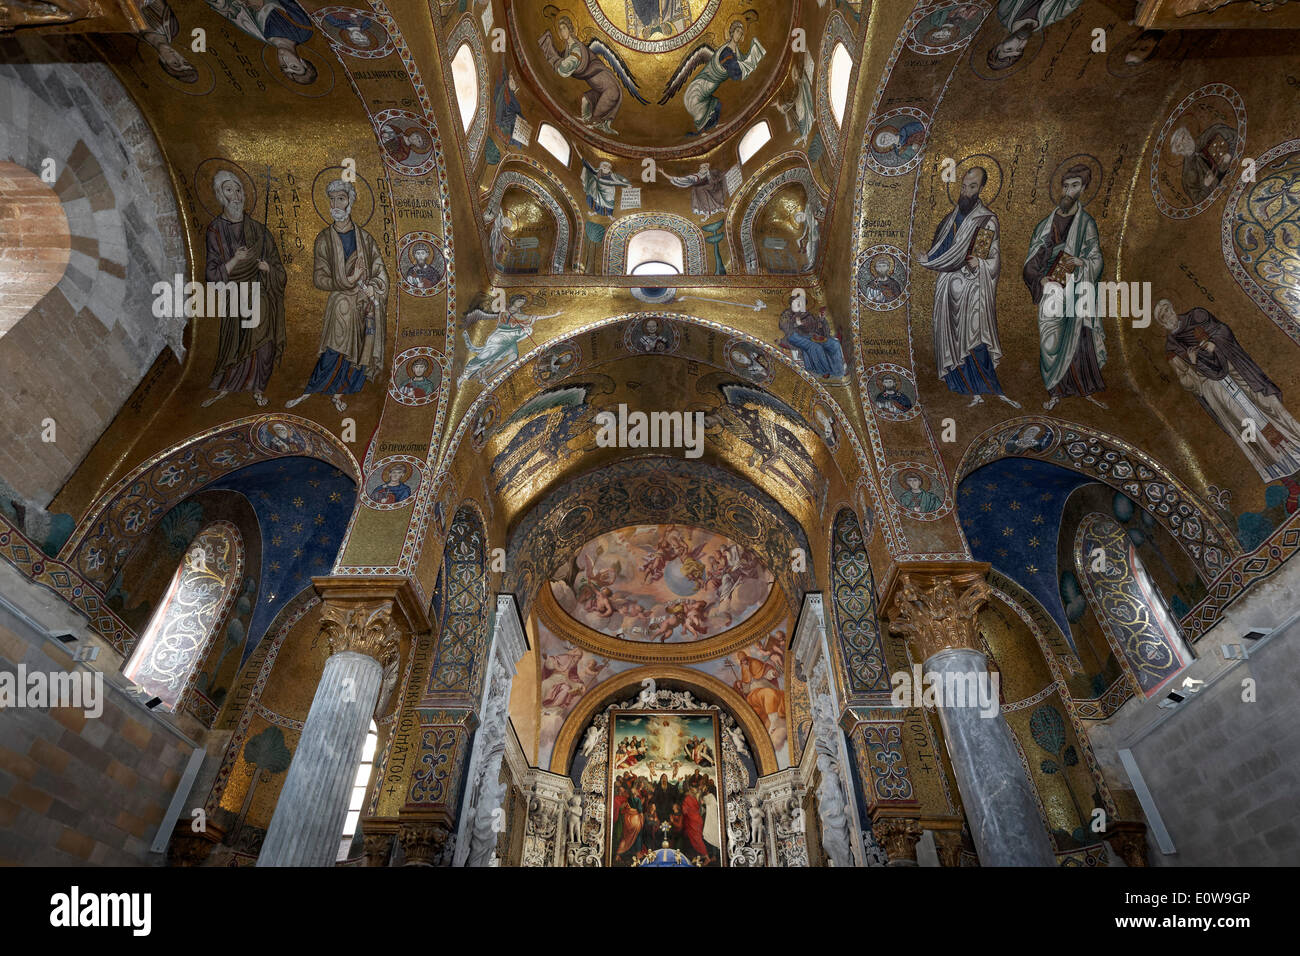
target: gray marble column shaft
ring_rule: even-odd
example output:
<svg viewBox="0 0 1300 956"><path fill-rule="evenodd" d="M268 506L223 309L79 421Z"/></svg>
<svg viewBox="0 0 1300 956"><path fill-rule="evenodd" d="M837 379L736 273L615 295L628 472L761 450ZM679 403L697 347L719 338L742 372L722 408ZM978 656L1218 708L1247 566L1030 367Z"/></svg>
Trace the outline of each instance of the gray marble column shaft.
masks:
<svg viewBox="0 0 1300 956"><path fill-rule="evenodd" d="M377 703L383 674L381 664L372 657L348 650L328 657L256 866L332 866L337 860L349 799L372 716Z"/></svg>
<svg viewBox="0 0 1300 956"><path fill-rule="evenodd" d="M1031 782L1025 774L1009 725L1000 711L985 717L975 702L968 701L964 707L940 706L938 712L975 846L982 866L1056 866L1051 842L1036 806ZM935 654L925 661L925 674L962 676L987 673L987 658L977 650L950 648ZM953 703L943 696L939 698L945 705Z"/></svg>

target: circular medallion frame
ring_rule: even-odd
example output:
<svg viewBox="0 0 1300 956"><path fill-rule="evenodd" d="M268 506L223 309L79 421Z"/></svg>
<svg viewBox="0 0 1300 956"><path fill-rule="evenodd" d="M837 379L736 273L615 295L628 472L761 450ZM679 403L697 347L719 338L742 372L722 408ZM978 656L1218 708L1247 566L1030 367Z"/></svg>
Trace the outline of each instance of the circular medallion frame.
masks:
<svg viewBox="0 0 1300 956"><path fill-rule="evenodd" d="M1166 120L1152 149L1150 167L1150 186L1155 204L1163 216L1177 220L1193 218L1203 212L1218 199L1232 185L1230 172L1240 160L1243 153L1247 129L1247 115L1244 99L1234 88L1222 83L1211 83L1200 87L1189 94L1177 105ZM1205 197L1191 206L1176 206L1163 195L1160 186L1160 175L1167 145L1171 148L1172 133L1177 123L1197 101L1216 96L1227 103L1236 125L1236 138L1228 164L1229 168Z"/></svg>
<svg viewBox="0 0 1300 956"><path fill-rule="evenodd" d="M424 476L424 461L404 454L386 457L374 462L365 474L361 499L365 507L378 511L394 511L409 507L415 499ZM396 483L389 483L392 474L400 476Z"/></svg>

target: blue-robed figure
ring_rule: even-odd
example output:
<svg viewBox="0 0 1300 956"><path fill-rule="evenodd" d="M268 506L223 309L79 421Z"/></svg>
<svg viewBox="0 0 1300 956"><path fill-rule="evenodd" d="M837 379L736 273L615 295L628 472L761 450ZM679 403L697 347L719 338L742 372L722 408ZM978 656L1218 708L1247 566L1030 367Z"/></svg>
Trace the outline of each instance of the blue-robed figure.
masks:
<svg viewBox="0 0 1300 956"><path fill-rule="evenodd" d="M798 352L805 370L823 379L842 378L845 374L842 345L833 332L823 310L819 315L787 309L781 315L780 326L783 336L777 345Z"/></svg>
<svg viewBox="0 0 1300 956"><path fill-rule="evenodd" d="M314 66L298 52L298 46L310 40L314 32L312 19L297 0L206 0L210 7L250 36L275 48L280 71L289 79L298 84L309 85L317 79L317 72Z"/></svg>

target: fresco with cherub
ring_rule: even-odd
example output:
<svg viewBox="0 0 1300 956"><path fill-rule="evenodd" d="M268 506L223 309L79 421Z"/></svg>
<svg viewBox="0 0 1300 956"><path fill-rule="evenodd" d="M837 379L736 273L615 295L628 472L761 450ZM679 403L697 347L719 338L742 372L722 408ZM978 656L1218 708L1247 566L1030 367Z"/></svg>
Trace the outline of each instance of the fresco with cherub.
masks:
<svg viewBox="0 0 1300 956"><path fill-rule="evenodd" d="M720 535L680 524L626 527L600 536L587 543L572 560L565 562L551 580L552 590L558 604L574 619L603 634L641 642L676 643L695 641L735 628L759 609L771 591L773 580L755 552Z"/></svg>

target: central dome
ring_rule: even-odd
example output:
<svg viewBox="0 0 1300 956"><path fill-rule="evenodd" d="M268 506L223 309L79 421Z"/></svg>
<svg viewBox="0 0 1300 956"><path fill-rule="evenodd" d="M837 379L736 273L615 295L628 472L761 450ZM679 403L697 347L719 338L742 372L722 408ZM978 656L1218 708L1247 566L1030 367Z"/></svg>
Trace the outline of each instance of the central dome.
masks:
<svg viewBox="0 0 1300 956"><path fill-rule="evenodd" d="M510 5L510 23L528 80L564 125L587 142L615 153L678 155L703 153L736 130L766 100L783 69L798 3L779 10L736 0L587 0L575 2L567 7L538 3Z"/></svg>
<svg viewBox="0 0 1300 956"><path fill-rule="evenodd" d="M603 534L587 542L572 560L564 563L550 583L557 604L575 620L607 636L648 643L686 643L710 637L737 627L762 607L772 590L773 578L754 552L721 535L689 526L668 524L630 526Z"/></svg>

